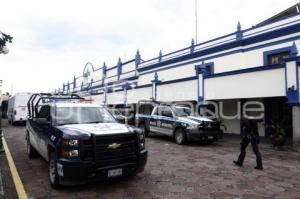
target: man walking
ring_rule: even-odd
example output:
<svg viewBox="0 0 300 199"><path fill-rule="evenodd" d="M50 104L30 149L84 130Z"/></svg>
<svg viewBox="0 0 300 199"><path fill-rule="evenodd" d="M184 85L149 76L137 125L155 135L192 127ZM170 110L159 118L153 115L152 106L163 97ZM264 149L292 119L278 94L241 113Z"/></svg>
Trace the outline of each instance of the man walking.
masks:
<svg viewBox="0 0 300 199"><path fill-rule="evenodd" d="M258 148L259 140L258 128L257 123L262 121L261 120L249 119L243 118L242 120L242 124L243 130L242 128L243 136L240 146L240 154L237 161L233 161L236 166L242 167L246 154L246 149L249 143L251 142L252 148L256 156L256 160L257 166L254 168L256 169L261 170L263 169L262 162L262 158Z"/></svg>

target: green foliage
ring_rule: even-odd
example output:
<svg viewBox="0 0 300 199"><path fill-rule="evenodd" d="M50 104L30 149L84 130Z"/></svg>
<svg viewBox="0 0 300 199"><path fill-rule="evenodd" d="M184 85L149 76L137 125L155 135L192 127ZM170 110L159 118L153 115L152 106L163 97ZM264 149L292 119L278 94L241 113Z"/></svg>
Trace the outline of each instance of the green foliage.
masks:
<svg viewBox="0 0 300 199"><path fill-rule="evenodd" d="M9 35L2 33L1 32L2 36L1 38L0 36L0 48L4 48L2 47L6 46L6 44L7 42L12 43L12 39L14 38Z"/></svg>
<svg viewBox="0 0 300 199"><path fill-rule="evenodd" d="M284 121L278 122L271 121L269 126L268 126L270 130L270 134L274 136L284 136L286 135L284 125Z"/></svg>

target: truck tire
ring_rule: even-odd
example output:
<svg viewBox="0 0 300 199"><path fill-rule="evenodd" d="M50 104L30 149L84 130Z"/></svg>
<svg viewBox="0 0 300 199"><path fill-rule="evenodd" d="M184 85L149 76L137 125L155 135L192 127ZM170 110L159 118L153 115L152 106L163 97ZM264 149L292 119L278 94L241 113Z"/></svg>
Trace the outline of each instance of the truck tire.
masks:
<svg viewBox="0 0 300 199"><path fill-rule="evenodd" d="M182 128L178 128L178 130L177 128L174 134L174 138L176 143L180 145L182 145L186 144L187 141L186 134Z"/></svg>
<svg viewBox="0 0 300 199"><path fill-rule="evenodd" d="M145 124L144 123L140 123L142 124L139 124L139 128L144 132L146 138L147 136L148 138L149 132L147 129Z"/></svg>
<svg viewBox="0 0 300 199"><path fill-rule="evenodd" d="M60 188L59 176L57 170L57 158L54 152L53 151L50 155L49 168L49 180L52 188L56 189Z"/></svg>
<svg viewBox="0 0 300 199"><path fill-rule="evenodd" d="M29 133L27 133L27 138L26 136L27 144L27 154L30 159L37 157L38 154L35 148L31 145L29 135Z"/></svg>

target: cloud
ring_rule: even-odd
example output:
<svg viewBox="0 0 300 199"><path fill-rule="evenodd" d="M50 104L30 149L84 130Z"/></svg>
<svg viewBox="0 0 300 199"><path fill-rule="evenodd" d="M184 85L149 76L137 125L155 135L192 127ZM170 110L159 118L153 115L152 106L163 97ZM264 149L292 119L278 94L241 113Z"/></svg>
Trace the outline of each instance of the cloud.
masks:
<svg viewBox="0 0 300 199"><path fill-rule="evenodd" d="M6 9L1 9L0 16L0 29L4 32L10 34L14 37L13 43L9 45L10 51L9 55L0 55L0 79L4 80L3 91L9 91L12 84L15 91L49 91L62 86L62 83L72 79L74 75L80 76L86 62L92 62L95 68L101 67L104 61L110 66L116 65L119 55L123 61L133 58L138 48L144 60L157 56L160 49L164 54L173 51L189 46L192 39L195 35L194 0L111 0L107 1L99 0L76 1L66 0L53 0L49 1L31 0L23 1L12 0L2 2L1 6ZM266 0L262 1L230 0L225 1L213 0L208 1L198 0L198 41L203 41L235 31L237 22L241 21L243 29L249 27L265 19L298 2L297 0Z"/></svg>

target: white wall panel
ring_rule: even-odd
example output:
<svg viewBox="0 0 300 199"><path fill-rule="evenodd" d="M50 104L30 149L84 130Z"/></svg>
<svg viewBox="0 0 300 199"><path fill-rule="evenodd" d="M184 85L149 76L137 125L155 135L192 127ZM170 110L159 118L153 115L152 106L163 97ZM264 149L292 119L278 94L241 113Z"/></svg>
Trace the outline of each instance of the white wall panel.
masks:
<svg viewBox="0 0 300 199"><path fill-rule="evenodd" d="M284 96L286 95L285 88L285 72L283 67L279 69L270 70L255 72L240 74L220 77L205 79L204 87L205 85L204 94L205 100L223 99L248 98L265 97Z"/></svg>
<svg viewBox="0 0 300 199"><path fill-rule="evenodd" d="M211 60L207 60L206 63L213 62L214 62L214 72L217 73L225 72L244 69L254 67L262 66L264 65L263 60L264 60L263 53L266 51L268 51L286 47L290 47L292 44L292 42L287 42L281 44L263 48L260 48L255 50L243 52L238 53L220 57Z"/></svg>
<svg viewBox="0 0 300 199"><path fill-rule="evenodd" d="M108 77L109 79L109 77L117 75L117 68L113 68L115 69L108 70L106 73L106 77Z"/></svg>
<svg viewBox="0 0 300 199"><path fill-rule="evenodd" d="M128 90L127 93L127 102L128 104L135 103L136 103L141 100L150 100L150 99L152 96L152 87L148 87L144 88L141 88L132 90Z"/></svg>
<svg viewBox="0 0 300 199"><path fill-rule="evenodd" d="M120 79L125 79L126 78L135 76L135 71L132 71L132 72L124 74L123 73L120 77Z"/></svg>
<svg viewBox="0 0 300 199"><path fill-rule="evenodd" d="M159 80L166 81L180 79L189 77L194 76L196 75L195 66L197 64L188 64L182 66L168 69L159 71L157 72L159 79ZM138 85L141 85L150 84L151 82L154 78L154 71L153 73L149 73L144 75L140 75L138 82Z"/></svg>
<svg viewBox="0 0 300 199"><path fill-rule="evenodd" d="M181 82L172 84L162 85L157 86L157 100L160 101L186 101L190 100L197 101L198 97L197 98L198 93L197 89L197 80L191 80L193 81Z"/></svg>
<svg viewBox="0 0 300 199"><path fill-rule="evenodd" d="M102 95L93 95L92 98L93 102L91 103L95 104L99 104L99 105L103 104L103 98L104 94Z"/></svg>
<svg viewBox="0 0 300 199"><path fill-rule="evenodd" d="M125 65L122 66L122 73L131 72L131 71L135 71L135 62L130 62L132 63L129 63Z"/></svg>
<svg viewBox="0 0 300 199"><path fill-rule="evenodd" d="M109 104L123 104L124 102L124 93L123 91L119 91L119 92L108 93L107 95L107 99L106 103Z"/></svg>
<svg viewBox="0 0 300 199"><path fill-rule="evenodd" d="M91 79L92 78L94 82L97 81L102 80L103 75L102 70L96 70L98 71L94 71L91 75Z"/></svg>
<svg viewBox="0 0 300 199"><path fill-rule="evenodd" d="M290 62L286 63L286 72L287 84L287 88L289 88L293 86L294 86L295 90L297 89L297 79L296 62L294 61L292 62Z"/></svg>
<svg viewBox="0 0 300 199"><path fill-rule="evenodd" d="M172 68L167 70L159 71L158 72L158 76L160 80L165 81L173 80L178 79L194 76L196 75L195 66L195 64L190 64L186 65L179 67Z"/></svg>

